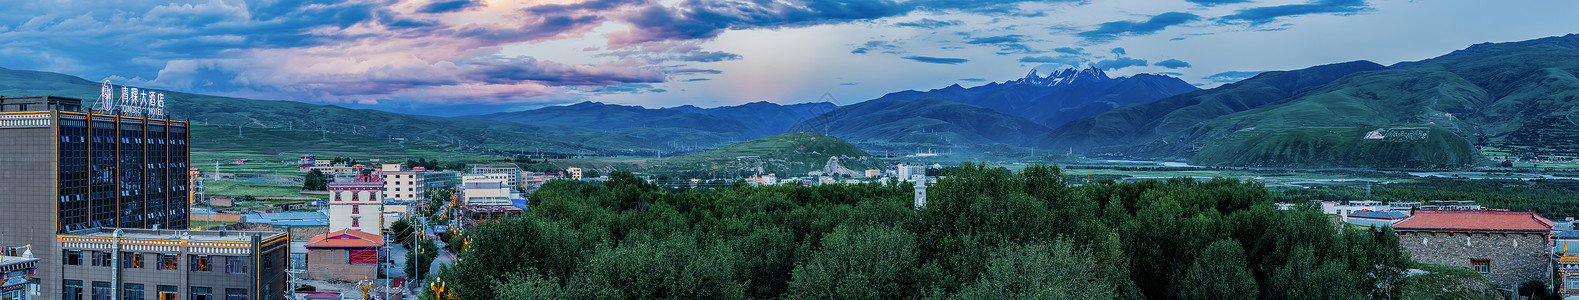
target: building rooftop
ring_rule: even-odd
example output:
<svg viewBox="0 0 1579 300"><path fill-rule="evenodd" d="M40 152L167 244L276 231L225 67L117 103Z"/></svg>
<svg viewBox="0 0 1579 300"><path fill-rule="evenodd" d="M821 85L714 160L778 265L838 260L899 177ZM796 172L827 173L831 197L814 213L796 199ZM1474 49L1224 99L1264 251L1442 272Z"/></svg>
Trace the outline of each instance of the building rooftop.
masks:
<svg viewBox="0 0 1579 300"><path fill-rule="evenodd" d="M326 214L319 212L282 212L280 213L252 213L249 217L248 221L252 222L267 223L273 221L291 221L314 220L326 220L329 218ZM257 220L253 220L252 218L257 218Z"/></svg>
<svg viewBox="0 0 1579 300"><path fill-rule="evenodd" d="M1354 212L1348 215L1351 218L1364 218L1387 219L1400 219L1408 217L1409 215L1402 212L1395 212L1391 211L1387 212L1364 210Z"/></svg>
<svg viewBox="0 0 1579 300"><path fill-rule="evenodd" d="M1553 236L1553 238L1562 239L1579 239L1579 230L1564 230ZM1578 248L1574 250L1579 250Z"/></svg>
<svg viewBox="0 0 1579 300"><path fill-rule="evenodd" d="M33 261L37 261L41 259L37 258L29 258L13 256L0 256L0 266L5 266Z"/></svg>
<svg viewBox="0 0 1579 300"><path fill-rule="evenodd" d="M277 231L244 231L222 230L205 231L193 230L163 230L123 228L124 233L120 238L127 239L178 240L186 239L200 241L237 242L250 242L253 236L258 236L262 241L285 235L285 232ZM113 238L116 228L99 228L66 233L60 236L71 236L101 238Z"/></svg>
<svg viewBox="0 0 1579 300"><path fill-rule="evenodd" d="M313 248L341 248L380 247L384 246L384 241L382 236L372 234L350 229L342 229L342 230L319 235L314 237L307 243L306 247Z"/></svg>
<svg viewBox="0 0 1579 300"><path fill-rule="evenodd" d="M1458 210L1446 211L1418 210L1414 215L1394 225L1394 230L1456 230L1479 231L1534 231L1547 232L1552 229L1554 222L1533 212L1521 212L1490 210Z"/></svg>

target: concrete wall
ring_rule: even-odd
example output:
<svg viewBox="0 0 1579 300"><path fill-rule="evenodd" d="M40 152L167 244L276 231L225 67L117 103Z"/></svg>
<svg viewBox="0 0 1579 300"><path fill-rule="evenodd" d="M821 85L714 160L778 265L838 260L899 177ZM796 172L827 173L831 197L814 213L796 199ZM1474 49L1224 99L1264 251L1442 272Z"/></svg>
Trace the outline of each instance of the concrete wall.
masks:
<svg viewBox="0 0 1579 300"><path fill-rule="evenodd" d="M1516 289L1518 284L1532 280L1549 281L1551 269L1545 235L1538 233L1484 233L1399 231L1400 244L1413 260L1420 262L1464 267L1473 269L1471 259L1490 259L1490 273L1484 275L1501 288L1511 288Z"/></svg>
<svg viewBox="0 0 1579 300"><path fill-rule="evenodd" d="M348 249L326 248L324 249L309 249L307 256L308 268L303 276L316 280L334 281L355 282L366 279L374 279L377 275L377 265L349 265L349 254Z"/></svg>

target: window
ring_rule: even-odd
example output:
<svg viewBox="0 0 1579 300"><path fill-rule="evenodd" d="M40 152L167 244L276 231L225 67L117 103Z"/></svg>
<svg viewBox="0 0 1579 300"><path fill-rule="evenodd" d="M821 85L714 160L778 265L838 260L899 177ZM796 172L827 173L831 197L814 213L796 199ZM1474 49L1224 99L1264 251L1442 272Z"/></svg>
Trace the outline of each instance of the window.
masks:
<svg viewBox="0 0 1579 300"><path fill-rule="evenodd" d="M210 262L210 257L206 255L189 255L190 265L190 271L211 271Z"/></svg>
<svg viewBox="0 0 1579 300"><path fill-rule="evenodd" d="M142 253L122 253L122 268L143 268L143 257Z"/></svg>
<svg viewBox="0 0 1579 300"><path fill-rule="evenodd" d="M378 264L378 250L348 250L348 263L354 265L373 265Z"/></svg>
<svg viewBox="0 0 1579 300"><path fill-rule="evenodd" d="M211 288L205 287L190 287L191 295L191 300L213 300L211 293Z"/></svg>
<svg viewBox="0 0 1579 300"><path fill-rule="evenodd" d="M230 257L226 257L227 264L226 271L231 274L244 274L249 273L249 257L237 256L232 256Z"/></svg>
<svg viewBox="0 0 1579 300"><path fill-rule="evenodd" d="M140 284L126 283L124 286L124 291L123 300L144 300L144 285Z"/></svg>
<svg viewBox="0 0 1579 300"><path fill-rule="evenodd" d="M82 255L81 250L64 250L64 261L66 265L81 265ZM79 284L78 284L80 289L80 282Z"/></svg>
<svg viewBox="0 0 1579 300"><path fill-rule="evenodd" d="M360 227L359 222L359 218L353 218L351 227Z"/></svg>
<svg viewBox="0 0 1579 300"><path fill-rule="evenodd" d="M265 270L273 268L273 253L266 253L261 256L261 264L257 267L261 270Z"/></svg>
<svg viewBox="0 0 1579 300"><path fill-rule="evenodd" d="M113 267L113 253L106 251L93 251L92 254L92 265L94 266L107 267Z"/></svg>
<svg viewBox="0 0 1579 300"><path fill-rule="evenodd" d="M177 300L179 292L176 286L164 285L157 286L159 296L159 300Z"/></svg>
<svg viewBox="0 0 1579 300"><path fill-rule="evenodd" d="M160 261L159 270L178 270L178 261L177 263L178 256L173 254L159 254Z"/></svg>
<svg viewBox="0 0 1579 300"><path fill-rule="evenodd" d="M63 280L63 290L62 299L69 300L82 300L82 281L78 280Z"/></svg>
<svg viewBox="0 0 1579 300"><path fill-rule="evenodd" d="M1472 270L1473 269L1477 272L1484 274L1490 273L1489 259L1471 259Z"/></svg>
<svg viewBox="0 0 1579 300"><path fill-rule="evenodd" d="M359 205L352 205L351 215L352 214L359 214Z"/></svg>
<svg viewBox="0 0 1579 300"><path fill-rule="evenodd" d="M248 300L247 290L243 289L226 289L226 300Z"/></svg>
<svg viewBox="0 0 1579 300"><path fill-rule="evenodd" d="M110 287L110 283L106 282L98 282L96 281L92 283L92 300L109 300L111 297L113 292Z"/></svg>

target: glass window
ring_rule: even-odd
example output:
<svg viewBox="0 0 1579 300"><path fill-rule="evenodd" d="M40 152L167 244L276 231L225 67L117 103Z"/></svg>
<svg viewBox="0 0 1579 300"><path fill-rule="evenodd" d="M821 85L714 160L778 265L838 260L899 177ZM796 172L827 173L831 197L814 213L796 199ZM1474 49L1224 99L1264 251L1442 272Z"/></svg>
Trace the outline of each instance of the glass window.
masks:
<svg viewBox="0 0 1579 300"><path fill-rule="evenodd" d="M163 285L157 286L159 296L159 300L177 300L179 293L177 286Z"/></svg>
<svg viewBox="0 0 1579 300"><path fill-rule="evenodd" d="M352 205L352 209L351 213L354 214L359 214L359 205Z"/></svg>
<svg viewBox="0 0 1579 300"><path fill-rule="evenodd" d="M64 250L64 261L66 265L81 265L82 255L81 250ZM79 287L80 289L80 282Z"/></svg>
<svg viewBox="0 0 1579 300"><path fill-rule="evenodd" d="M124 268L143 268L143 253L123 253L122 263Z"/></svg>
<svg viewBox="0 0 1579 300"><path fill-rule="evenodd" d="M178 261L177 263L178 256L173 254L159 254L160 260L159 270L178 270Z"/></svg>
<svg viewBox="0 0 1579 300"><path fill-rule="evenodd" d="M111 297L113 292L110 287L110 283L106 282L98 282L96 281L92 283L92 300L109 300Z"/></svg>
<svg viewBox="0 0 1579 300"><path fill-rule="evenodd" d="M63 290L62 299L69 300L82 300L82 281L78 280L63 280Z"/></svg>
<svg viewBox="0 0 1579 300"><path fill-rule="evenodd" d="M1477 272L1484 274L1490 273L1489 259L1471 259L1472 270L1473 269Z"/></svg>
<svg viewBox="0 0 1579 300"><path fill-rule="evenodd" d="M248 300L247 290L243 289L226 289L226 300Z"/></svg>
<svg viewBox="0 0 1579 300"><path fill-rule="evenodd" d="M140 284L126 283L124 286L124 293L123 300L144 300L144 285Z"/></svg>
<svg viewBox="0 0 1579 300"><path fill-rule="evenodd" d="M208 287L190 287L191 295L191 300L213 300L212 295L212 289Z"/></svg>
<svg viewBox="0 0 1579 300"><path fill-rule="evenodd" d="M352 227L360 227L359 222L359 218L353 218L352 221Z"/></svg>
<svg viewBox="0 0 1579 300"><path fill-rule="evenodd" d="M109 267L113 266L111 257L113 253L106 251L93 251L92 254L92 265L95 266L105 267Z"/></svg>
<svg viewBox="0 0 1579 300"><path fill-rule="evenodd" d="M190 271L211 271L209 256L205 255L189 255L189 261L191 262L190 267Z"/></svg>
<svg viewBox="0 0 1579 300"><path fill-rule="evenodd" d="M226 272L232 274L245 274L249 272L250 263L248 259L250 257L236 256L226 257L227 265Z"/></svg>

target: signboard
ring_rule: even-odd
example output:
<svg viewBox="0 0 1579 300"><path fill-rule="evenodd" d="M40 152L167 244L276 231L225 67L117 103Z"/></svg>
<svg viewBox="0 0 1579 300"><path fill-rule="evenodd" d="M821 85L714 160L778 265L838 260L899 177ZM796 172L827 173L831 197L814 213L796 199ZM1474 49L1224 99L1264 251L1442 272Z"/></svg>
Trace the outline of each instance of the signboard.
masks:
<svg viewBox="0 0 1579 300"><path fill-rule="evenodd" d="M433 228L433 232L436 233L447 233L447 226L443 225L435 225Z"/></svg>
<svg viewBox="0 0 1579 300"><path fill-rule="evenodd" d="M165 116L165 95L161 92L134 87L120 86L118 98L116 86L108 80L104 80L101 85L101 93L98 101L99 109L106 111L118 111L123 114L131 114L149 116Z"/></svg>

